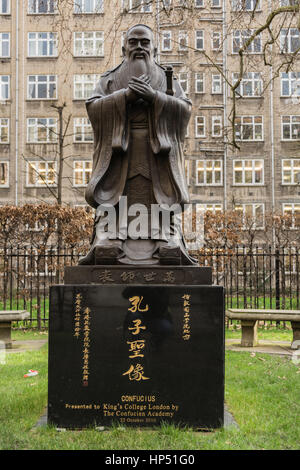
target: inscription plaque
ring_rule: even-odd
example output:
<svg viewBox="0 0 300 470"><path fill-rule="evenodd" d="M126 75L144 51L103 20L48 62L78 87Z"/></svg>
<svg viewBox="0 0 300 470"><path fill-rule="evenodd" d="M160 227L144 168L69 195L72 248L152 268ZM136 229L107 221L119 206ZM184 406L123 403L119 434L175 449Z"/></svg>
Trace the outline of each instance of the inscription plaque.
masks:
<svg viewBox="0 0 300 470"><path fill-rule="evenodd" d="M50 297L49 360L49 388L48 421L58 427L79 428L94 426L108 426L114 423L130 426L155 426L165 422L197 428L215 428L223 425L224 409L224 302L223 288L215 286L131 285L66 285L52 287Z"/></svg>

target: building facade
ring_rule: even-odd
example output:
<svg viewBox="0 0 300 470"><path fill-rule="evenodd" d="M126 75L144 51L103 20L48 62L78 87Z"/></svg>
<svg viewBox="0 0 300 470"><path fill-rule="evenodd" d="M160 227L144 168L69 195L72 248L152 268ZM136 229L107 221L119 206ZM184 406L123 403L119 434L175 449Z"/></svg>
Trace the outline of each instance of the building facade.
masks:
<svg viewBox="0 0 300 470"><path fill-rule="evenodd" d="M121 62L124 33L132 24L143 23L153 28L158 48L157 61L163 66L172 65L177 79L193 103L193 113L189 125L185 143L186 171L192 202L212 211L239 209L244 214L254 215L258 228L263 228L265 214L272 212L300 215L300 42L298 0L103 0L0 0L0 204L56 202L60 187L62 203L73 205L85 205L84 191L92 170L93 137L84 102L91 94L101 74ZM277 9L295 5L295 11L278 13L271 25L272 37L266 28L249 42L249 38L265 24L269 14Z"/></svg>

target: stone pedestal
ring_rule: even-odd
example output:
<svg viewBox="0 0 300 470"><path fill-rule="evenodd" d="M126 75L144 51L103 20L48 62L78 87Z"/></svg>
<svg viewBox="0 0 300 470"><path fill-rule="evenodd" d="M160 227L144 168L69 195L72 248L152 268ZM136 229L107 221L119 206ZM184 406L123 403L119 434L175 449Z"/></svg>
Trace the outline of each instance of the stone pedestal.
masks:
<svg viewBox="0 0 300 470"><path fill-rule="evenodd" d="M4 343L6 349L11 349L12 347L11 330L12 322L17 321L22 321L28 319L30 316L29 312L22 310L7 310L5 311L0 311L0 341Z"/></svg>
<svg viewBox="0 0 300 470"><path fill-rule="evenodd" d="M257 320L241 320L242 336L241 342L241 346L246 347L254 347L258 344L258 340L257 327L258 324Z"/></svg>
<svg viewBox="0 0 300 470"><path fill-rule="evenodd" d="M224 411L224 288L210 285L210 271L200 272L201 268L165 267L143 268L95 266L91 267L76 267L73 273L69 267L65 286L52 286L50 298L49 350L49 422L59 427L70 428L82 428L88 426L109 426L115 423L128 426L155 426L165 422L197 428L215 428L223 426ZM92 279L95 273L97 284L83 282L87 279ZM201 278L203 285L192 284Z"/></svg>
<svg viewBox="0 0 300 470"><path fill-rule="evenodd" d="M297 341L297 344L300 344L300 322L292 321L291 320L291 324L293 332L293 336L292 345ZM300 347L299 345L298 348Z"/></svg>
<svg viewBox="0 0 300 470"><path fill-rule="evenodd" d="M7 350L12 348L11 331L11 322L1 322L0 325L0 341L4 343Z"/></svg>

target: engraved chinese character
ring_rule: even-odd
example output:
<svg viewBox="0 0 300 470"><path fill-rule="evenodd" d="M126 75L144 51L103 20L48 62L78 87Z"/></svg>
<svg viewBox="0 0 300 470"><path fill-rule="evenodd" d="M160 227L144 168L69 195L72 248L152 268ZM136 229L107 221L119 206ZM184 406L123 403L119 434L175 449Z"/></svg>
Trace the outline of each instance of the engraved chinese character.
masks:
<svg viewBox="0 0 300 470"><path fill-rule="evenodd" d="M136 340L138 341L128 342L127 340L127 344L131 345L130 346L129 352L131 352L134 354L128 357L130 358L143 357L145 356L141 353L142 348L143 350L145 346L145 340Z"/></svg>
<svg viewBox="0 0 300 470"><path fill-rule="evenodd" d="M140 364L136 364L136 366L131 365L128 371L124 373L123 374L123 375L127 375L129 376L129 380L133 381L149 380L149 378L148 378L143 375L144 373L143 366Z"/></svg>
<svg viewBox="0 0 300 470"><path fill-rule="evenodd" d="M145 326L141 326L141 322L142 323L140 319L135 319L137 320L133 320L134 326L135 327L129 328L127 329L129 330L133 330L132 333L134 335L136 335L140 333L140 330L145 330L146 328Z"/></svg>
<svg viewBox="0 0 300 470"><path fill-rule="evenodd" d="M144 273L144 278L147 282L152 281L155 279L157 273L153 272L149 272L151 273Z"/></svg>
<svg viewBox="0 0 300 470"><path fill-rule="evenodd" d="M127 281L133 281L135 279L136 275L134 272L130 271L128 272L123 272L120 277L121 277L121 278L124 282Z"/></svg>
<svg viewBox="0 0 300 470"><path fill-rule="evenodd" d="M176 278L175 279L174 272L172 271L167 271L165 274L164 279L163 277L163 282L175 282Z"/></svg>
<svg viewBox="0 0 300 470"><path fill-rule="evenodd" d="M112 277L111 271L109 270L104 270L103 272L99 274L99 280L104 283L108 282L112 282L115 280Z"/></svg>
<svg viewBox="0 0 300 470"><path fill-rule="evenodd" d="M143 300L143 296L139 297L140 296L136 296L129 298L129 300L131 302L132 306L129 308L127 309L134 313L137 311L144 312L148 311L149 307L147 304L144 309L143 307L142 309L141 304Z"/></svg>

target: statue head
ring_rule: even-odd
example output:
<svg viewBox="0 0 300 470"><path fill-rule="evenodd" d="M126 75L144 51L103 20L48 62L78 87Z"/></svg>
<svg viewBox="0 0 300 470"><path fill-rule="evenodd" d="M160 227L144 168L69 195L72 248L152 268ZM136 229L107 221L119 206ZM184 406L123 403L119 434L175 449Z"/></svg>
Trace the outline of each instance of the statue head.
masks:
<svg viewBox="0 0 300 470"><path fill-rule="evenodd" d="M157 53L157 49L154 44L154 37L153 32L151 28L142 24L138 24L128 29L126 33L124 44L122 50L125 60L132 61L143 61L148 63L153 61Z"/></svg>

